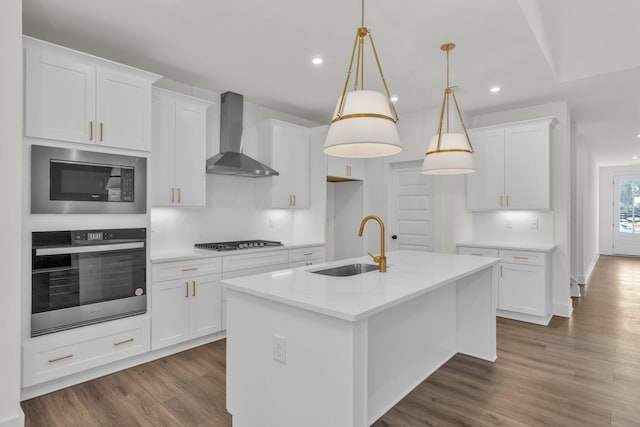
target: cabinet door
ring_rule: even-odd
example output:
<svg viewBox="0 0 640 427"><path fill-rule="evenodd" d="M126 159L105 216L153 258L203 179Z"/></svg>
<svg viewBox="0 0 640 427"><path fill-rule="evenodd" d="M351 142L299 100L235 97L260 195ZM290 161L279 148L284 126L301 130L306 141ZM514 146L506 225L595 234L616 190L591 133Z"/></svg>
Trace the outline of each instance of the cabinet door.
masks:
<svg viewBox="0 0 640 427"><path fill-rule="evenodd" d="M358 180L363 180L365 175L365 159L344 158L331 156L327 156L327 176L339 178Z"/></svg>
<svg viewBox="0 0 640 427"><path fill-rule="evenodd" d="M175 131L175 103L169 97L154 95L153 99L152 152L151 160L152 162L152 172L153 178L150 185L152 193L152 205L157 206L168 206L174 204L176 199L175 178L176 159L174 139Z"/></svg>
<svg viewBox="0 0 640 427"><path fill-rule="evenodd" d="M468 210L492 210L504 208L506 201L504 194L504 129L484 129L476 131L472 129L468 132L473 145L476 168L475 173L465 175L466 187L466 206Z"/></svg>
<svg viewBox="0 0 640 427"><path fill-rule="evenodd" d="M549 126L547 122L541 124L516 126L507 128L505 132L505 192L508 197L508 208L515 209L550 209L550 161Z"/></svg>
<svg viewBox="0 0 640 427"><path fill-rule="evenodd" d="M176 201L179 206L205 206L206 200L206 137L205 133L206 127L206 109L200 106L196 106L182 101L175 101L175 185L177 190Z"/></svg>
<svg viewBox="0 0 640 427"><path fill-rule="evenodd" d="M150 135L151 125L151 84L147 81L127 74L105 69L98 69L96 82L97 92L96 116L97 124L97 142L102 145L123 148L149 151L151 147L151 139Z"/></svg>
<svg viewBox="0 0 640 427"><path fill-rule="evenodd" d="M190 311L189 315L190 321L190 338L195 338L214 333L222 330L221 321L221 316L222 293L221 286L219 282L220 276L201 276L190 279Z"/></svg>
<svg viewBox="0 0 640 427"><path fill-rule="evenodd" d="M272 208L309 208L308 192L309 182L309 153L308 132L304 127L279 125L273 127L272 154L272 167L281 174L272 178Z"/></svg>
<svg viewBox="0 0 640 427"><path fill-rule="evenodd" d="M177 280L153 283L152 296L152 350L172 345L187 340L189 336L189 287L190 283L185 279L183 280Z"/></svg>
<svg viewBox="0 0 640 427"><path fill-rule="evenodd" d="M540 266L523 265L506 263L501 263L498 296L498 308L504 310L541 316L545 314L545 280L544 267Z"/></svg>
<svg viewBox="0 0 640 427"><path fill-rule="evenodd" d="M95 124L95 99L96 71L94 67L83 62L72 56L36 49L26 49L25 99L25 132L26 136L83 143L93 143L95 138L94 128Z"/></svg>

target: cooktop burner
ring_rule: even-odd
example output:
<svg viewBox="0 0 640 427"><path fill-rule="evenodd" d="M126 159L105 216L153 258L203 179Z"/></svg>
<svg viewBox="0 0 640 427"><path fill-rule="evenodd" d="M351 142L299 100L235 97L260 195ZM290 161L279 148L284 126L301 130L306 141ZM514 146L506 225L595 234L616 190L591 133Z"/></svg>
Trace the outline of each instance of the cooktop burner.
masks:
<svg viewBox="0 0 640 427"><path fill-rule="evenodd" d="M226 251L242 249L262 248L269 247L273 247L282 246L281 242L274 241L258 240L247 240L245 241L215 242L211 243L196 243L194 248L203 249L213 250L220 251Z"/></svg>

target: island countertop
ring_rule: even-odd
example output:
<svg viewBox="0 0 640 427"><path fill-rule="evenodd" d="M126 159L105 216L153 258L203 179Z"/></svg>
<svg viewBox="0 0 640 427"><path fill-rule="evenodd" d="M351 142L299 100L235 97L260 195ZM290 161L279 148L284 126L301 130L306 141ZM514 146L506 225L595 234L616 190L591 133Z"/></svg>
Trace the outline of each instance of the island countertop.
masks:
<svg viewBox="0 0 640 427"><path fill-rule="evenodd" d="M359 257L306 267L302 267L245 277L223 280L223 286L236 291L349 321L357 321L419 296L446 284L484 269L498 262L499 258L481 257L413 251L387 252L387 273L381 273L376 270L367 273L344 277L335 277L311 273L318 270L353 263L373 263L370 257Z"/></svg>

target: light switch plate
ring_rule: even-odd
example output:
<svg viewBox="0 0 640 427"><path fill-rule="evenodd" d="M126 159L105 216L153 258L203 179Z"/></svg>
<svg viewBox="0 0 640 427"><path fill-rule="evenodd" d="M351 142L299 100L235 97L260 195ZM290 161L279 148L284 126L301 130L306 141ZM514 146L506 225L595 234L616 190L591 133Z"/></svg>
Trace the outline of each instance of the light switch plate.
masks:
<svg viewBox="0 0 640 427"><path fill-rule="evenodd" d="M273 359L278 362L285 364L286 362L286 341L285 337L274 333L273 340Z"/></svg>

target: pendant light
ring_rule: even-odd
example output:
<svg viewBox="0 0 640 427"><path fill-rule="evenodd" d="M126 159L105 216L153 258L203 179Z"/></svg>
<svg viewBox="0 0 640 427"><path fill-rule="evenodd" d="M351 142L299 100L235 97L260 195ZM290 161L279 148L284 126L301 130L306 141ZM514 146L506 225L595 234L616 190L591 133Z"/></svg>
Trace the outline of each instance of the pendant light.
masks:
<svg viewBox="0 0 640 427"><path fill-rule="evenodd" d="M454 43L447 43L441 46L441 50L446 51L446 85L440 115L437 135L432 136L423 164L422 169L423 174L445 175L446 174L463 174L475 172L475 163L472 155L473 151L473 147L469 138L458 104L455 93L450 87L449 76L449 52L456 47ZM449 132L450 123L449 116L449 99L450 95L453 99L454 103L464 134ZM446 111L446 132L443 134L443 122L445 119L445 109Z"/></svg>
<svg viewBox="0 0 640 427"><path fill-rule="evenodd" d="M362 0L362 19L361 26L357 30L346 79L342 93L338 100L331 124L325 141L324 152L329 155L339 157L366 158L387 156L398 153L402 150L397 130L398 115L390 96L370 30L364 26L364 0ZM364 90L364 51L366 37L368 37L385 93L371 90ZM347 92L355 59L356 67L353 91Z"/></svg>

